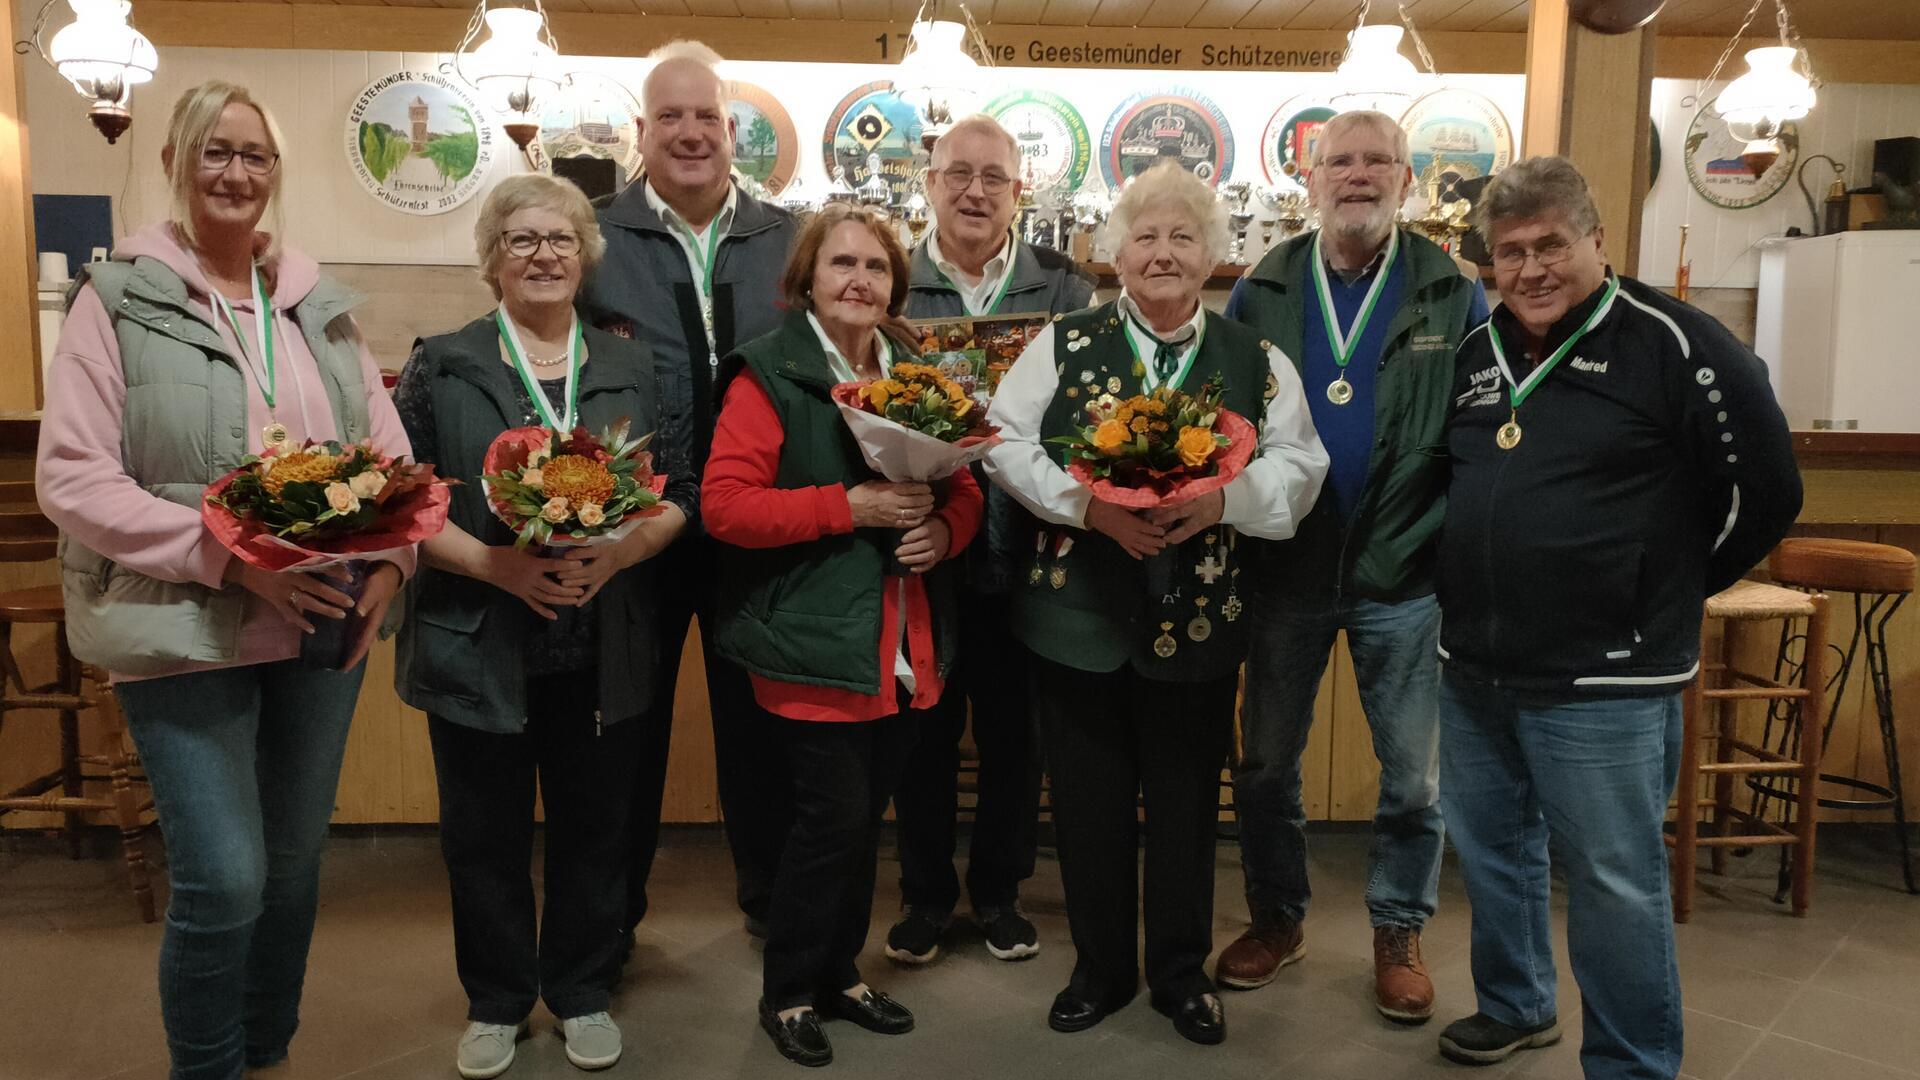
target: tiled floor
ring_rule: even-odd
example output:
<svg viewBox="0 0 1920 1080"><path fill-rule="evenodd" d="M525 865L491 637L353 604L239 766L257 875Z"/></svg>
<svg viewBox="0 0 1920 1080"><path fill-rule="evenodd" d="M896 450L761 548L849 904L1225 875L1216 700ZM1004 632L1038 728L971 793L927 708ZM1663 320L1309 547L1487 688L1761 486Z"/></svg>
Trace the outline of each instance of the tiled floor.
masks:
<svg viewBox="0 0 1920 1080"><path fill-rule="evenodd" d="M1140 1080L1186 1077L1400 1080L1466 1075L1535 1080L1578 1077L1578 995L1563 967L1561 1016L1568 1039L1486 1071L1460 1070L1437 1057L1433 1040L1442 1023L1472 1010L1464 900L1451 865L1443 878L1442 910L1424 938L1443 1019L1414 1029L1382 1021L1367 1004L1370 937L1360 895L1367 838L1349 830L1314 837L1315 900L1305 960L1263 991L1228 996L1229 1038L1220 1048L1185 1044L1142 998L1091 1032L1061 1036L1044 1027L1045 1007L1072 967L1056 864L1045 851L1026 903L1041 930L1042 955L1019 965L991 960L974 934L962 933L942 960L922 970L895 970L877 948L897 902L891 856L883 853L882 888L865 973L916 1011L916 1032L890 1039L834 1023L836 1062L825 1074L806 1074L780 1059L754 1023L759 957L732 910L730 870L716 831L673 831L656 867L654 905L613 1012L626 1033L627 1055L606 1077L702 1078L803 1076ZM1758 856L1739 865L1745 876L1707 881L1692 924L1678 929L1687 1015L1686 1075L1705 1080L1887 1080L1920 1077L1920 900L1895 890L1888 834L1824 830L1813 917L1796 921L1770 902L1772 861ZM289 1064L261 1074L262 1080L449 1078L465 1003L454 975L444 874L430 834L337 837L330 853L301 1029ZM0 1080L161 1079L167 1072L152 982L158 929L137 923L115 861L0 853ZM540 1011L508 1079L575 1077L547 1015ZM1216 941L1224 946L1246 923L1234 846L1219 849Z"/></svg>

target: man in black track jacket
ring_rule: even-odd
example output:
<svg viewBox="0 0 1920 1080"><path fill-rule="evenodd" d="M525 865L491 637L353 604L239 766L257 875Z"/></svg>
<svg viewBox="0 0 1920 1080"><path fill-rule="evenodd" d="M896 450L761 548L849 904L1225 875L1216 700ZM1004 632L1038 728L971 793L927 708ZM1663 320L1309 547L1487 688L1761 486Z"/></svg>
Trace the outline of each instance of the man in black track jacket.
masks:
<svg viewBox="0 0 1920 1080"><path fill-rule="evenodd" d="M1608 268L1596 209L1582 177L1566 159L1547 157L1523 161L1498 176L1481 201L1479 226L1493 253L1501 306L1459 349L1448 443L1452 471L1436 580L1442 610L1441 803L1472 905L1472 963L1479 1011L1441 1034L1444 1055L1480 1065L1559 1040L1549 914L1549 834L1567 879L1569 952L1583 1002L1582 1066L1588 1080L1672 1080L1682 1063L1681 1009L1661 822L1676 778L1681 734L1680 689L1697 673L1703 600L1738 579L1782 537L1799 510L1802 492L1786 426L1759 359L1711 317Z"/></svg>

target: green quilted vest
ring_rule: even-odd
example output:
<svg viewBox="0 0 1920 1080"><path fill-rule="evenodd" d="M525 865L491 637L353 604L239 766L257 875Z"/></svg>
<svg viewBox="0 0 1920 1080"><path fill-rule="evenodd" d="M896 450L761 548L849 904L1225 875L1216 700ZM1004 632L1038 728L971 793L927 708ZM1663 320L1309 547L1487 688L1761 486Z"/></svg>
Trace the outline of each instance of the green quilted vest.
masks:
<svg viewBox="0 0 1920 1080"><path fill-rule="evenodd" d="M1031 566L1014 593L1013 632L1041 657L1078 670L1105 673L1129 664L1144 677L1161 681L1205 681L1231 674L1244 659L1247 643L1243 604L1251 599L1250 563L1240 557L1249 545L1230 528L1220 524L1157 556L1157 569L1134 559L1106 536L1089 530L1052 528L1043 532ZM1053 325L1058 388L1042 422L1042 439L1078 434L1088 400L1107 392L1123 398L1142 392L1144 369L1133 355L1116 302L1057 319ZM1260 426L1269 371L1265 345L1253 331L1208 311L1200 350L1183 385L1192 391L1216 375L1224 388L1224 406ZM1062 537L1073 541L1065 556L1055 555Z"/></svg>
<svg viewBox="0 0 1920 1080"><path fill-rule="evenodd" d="M766 550L721 545L715 646L722 655L761 676L783 682L830 687L878 695L883 675L879 662L885 572L896 536L892 529L864 529ZM744 345L729 358L723 378L748 368L772 400L783 427L783 447L775 487L786 489L832 485L851 487L875 478L829 394L835 382L816 335L803 312L789 312L781 328ZM946 676L956 640L948 563L925 574L940 674Z"/></svg>
<svg viewBox="0 0 1920 1080"><path fill-rule="evenodd" d="M121 458L127 474L153 495L197 509L205 486L237 467L249 451L246 379L204 314L190 306L185 282L159 259L143 258L87 266L74 288L90 280L112 320L126 384ZM237 586L215 591L197 583L166 582L125 569L63 534L60 555L69 639L75 656L123 674L148 674L188 661L216 663L233 659L246 597ZM346 317L360 299L324 276L291 313L319 367L337 426L346 442L368 437L367 388L360 367L359 339Z"/></svg>

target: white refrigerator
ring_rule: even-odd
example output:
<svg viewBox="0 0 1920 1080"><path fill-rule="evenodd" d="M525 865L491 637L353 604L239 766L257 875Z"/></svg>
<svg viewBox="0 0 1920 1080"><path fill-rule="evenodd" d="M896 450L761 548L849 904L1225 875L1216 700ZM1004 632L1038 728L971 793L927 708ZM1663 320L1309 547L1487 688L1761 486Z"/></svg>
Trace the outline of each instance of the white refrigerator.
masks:
<svg viewBox="0 0 1920 1080"><path fill-rule="evenodd" d="M1859 231L1770 241L1761 249L1754 350L1767 362L1774 390L1793 430L1832 428L1877 432L1920 432L1920 230Z"/></svg>

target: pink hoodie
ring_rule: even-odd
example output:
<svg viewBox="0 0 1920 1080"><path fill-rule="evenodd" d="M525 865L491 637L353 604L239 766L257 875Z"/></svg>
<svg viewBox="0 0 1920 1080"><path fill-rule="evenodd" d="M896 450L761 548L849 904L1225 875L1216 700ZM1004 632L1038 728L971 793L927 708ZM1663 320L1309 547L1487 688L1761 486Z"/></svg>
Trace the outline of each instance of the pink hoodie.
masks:
<svg viewBox="0 0 1920 1080"><path fill-rule="evenodd" d="M120 453L126 386L112 322L96 292L89 286L78 295L67 317L48 376L38 451L36 493L43 512L73 538L120 565L157 579L219 587L232 555L206 531L198 510L151 495L126 473ZM317 262L285 247L273 262L273 308L278 407L273 418L287 427L293 441L339 437L317 364L289 313L314 287L320 276ZM232 330L213 308L208 283L193 254L183 247L172 224L150 226L116 246L116 259L149 256L161 260L187 283L190 303L214 326L236 360ZM300 631L257 597L249 596L234 661L223 663L184 663L162 675L290 659L299 653ZM411 456L410 443L382 383L376 362L362 345L360 366L367 385L372 444L384 454ZM251 364L240 362L249 390L249 443L255 446L270 417ZM248 353L260 362L253 329L253 300L230 302L248 338ZM396 561L404 574L412 575L416 557L411 550Z"/></svg>

